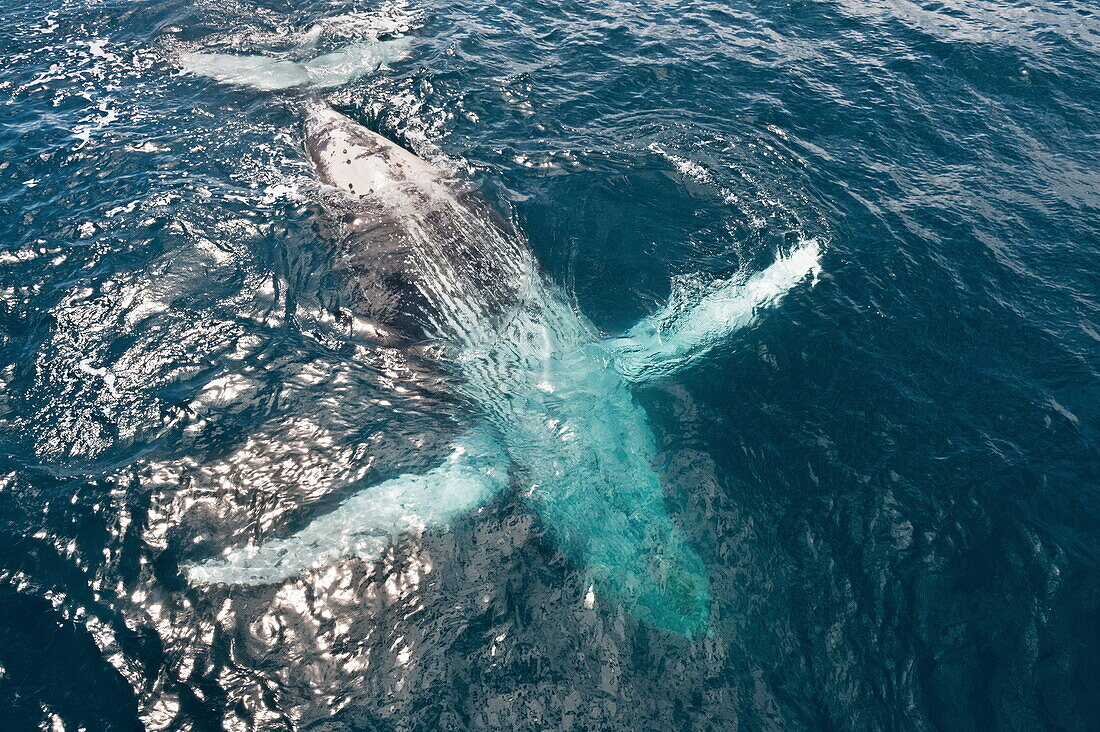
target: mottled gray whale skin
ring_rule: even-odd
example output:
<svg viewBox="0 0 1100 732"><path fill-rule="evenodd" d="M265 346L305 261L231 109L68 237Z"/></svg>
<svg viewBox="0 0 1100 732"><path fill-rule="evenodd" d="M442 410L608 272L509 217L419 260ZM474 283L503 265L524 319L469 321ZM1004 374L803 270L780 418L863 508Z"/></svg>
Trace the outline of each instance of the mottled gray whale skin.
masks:
<svg viewBox="0 0 1100 732"><path fill-rule="evenodd" d="M338 190L341 195L324 196L326 237L337 246L337 267L355 291L362 315L448 343L461 344L484 337L525 300L537 266L517 233L461 181L448 178L437 168L380 135L356 123L321 102L308 105L305 126L305 148L320 181Z"/></svg>
<svg viewBox="0 0 1100 732"><path fill-rule="evenodd" d="M631 390L635 382L670 373L691 362L820 268L818 244L809 242L755 276L722 283L697 302L655 314L618 339L605 340L570 305L564 293L545 278L521 236L466 187L426 161L319 102L311 102L305 117L305 148L321 182L332 188L323 196L327 231L335 247L336 266L355 295L357 313L384 335L439 344L438 361L477 420L443 464L423 475L403 475L364 490L298 533L191 567L191 581L259 584L278 581L348 555L375 560L394 534L449 522L457 514L512 486L528 502L568 557L588 572L598 596L619 604L644 623L694 636L708 624L711 599L704 564L666 512L664 490L655 468L656 440Z"/></svg>

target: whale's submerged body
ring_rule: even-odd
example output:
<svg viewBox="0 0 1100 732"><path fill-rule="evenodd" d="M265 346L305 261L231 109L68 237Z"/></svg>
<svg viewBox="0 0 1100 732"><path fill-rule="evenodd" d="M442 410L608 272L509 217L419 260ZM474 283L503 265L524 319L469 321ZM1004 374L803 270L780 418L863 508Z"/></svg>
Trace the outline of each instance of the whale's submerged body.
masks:
<svg viewBox="0 0 1100 732"><path fill-rule="evenodd" d="M819 247L811 241L751 279L726 284L688 309L649 318L621 338L606 341L571 307L562 291L546 280L522 238L475 196L423 160L319 102L308 106L305 148L323 182L339 190L328 207L328 217L337 222L337 261L370 319L395 332L420 331L415 335L441 343L442 365L453 372L455 386L480 417L442 465L422 475L404 475L364 490L298 533L189 568L195 582L269 583L348 555L377 559L394 533L440 524L514 483L573 561L587 568L600 595L625 606L643 622L687 634L699 632L709 617L710 597L704 564L665 511L664 491L655 468L656 440L631 390L634 382L677 370L818 269Z"/></svg>

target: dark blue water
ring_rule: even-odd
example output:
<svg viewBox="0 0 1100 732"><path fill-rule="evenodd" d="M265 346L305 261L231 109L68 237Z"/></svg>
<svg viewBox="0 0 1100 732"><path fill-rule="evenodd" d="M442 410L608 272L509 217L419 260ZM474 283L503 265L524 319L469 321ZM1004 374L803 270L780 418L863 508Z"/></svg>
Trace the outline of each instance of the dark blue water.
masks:
<svg viewBox="0 0 1100 732"><path fill-rule="evenodd" d="M2 1L0 104L0 698L6 728L119 729L1095 729L1100 723L1100 265L1100 11L1082 0L747 2L308 2ZM378 564L348 560L272 587L190 587L182 569L233 546L288 534L381 476L431 467L438 454L409 447L408 435L454 434L457 416L428 384L415 394L328 316L332 255L313 225L315 185L301 143L301 91L256 92L180 72L181 50L307 56L372 37L413 39L404 61L321 94L348 114L477 183L495 208L523 229L545 270L608 335L624 330L658 306L679 281L757 270L798 241L817 237L825 246L819 283L796 290L693 369L638 390L656 436L669 513L704 559L713 597L707 633L692 639L645 625L613 603L591 601L586 574L565 556L524 502L507 493L445 528L403 537Z"/></svg>

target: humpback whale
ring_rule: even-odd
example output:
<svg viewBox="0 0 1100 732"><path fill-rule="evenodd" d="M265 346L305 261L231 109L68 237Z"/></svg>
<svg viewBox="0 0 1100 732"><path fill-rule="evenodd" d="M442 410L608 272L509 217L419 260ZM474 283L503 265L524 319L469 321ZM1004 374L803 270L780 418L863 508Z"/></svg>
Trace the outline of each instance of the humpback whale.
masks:
<svg viewBox="0 0 1100 732"><path fill-rule="evenodd" d="M348 555L376 561L397 534L441 525L508 488L516 490L573 562L587 570L598 595L622 606L643 623L691 636L705 629L712 604L704 562L666 511L664 490L656 465L656 439L633 392L635 385L685 368L800 284L817 281L821 251L817 241L805 241L755 276L716 283L701 299L664 308L619 337L606 340L543 273L521 234L467 187L419 157L317 100L306 108L305 149L320 181L329 187L323 207L335 248L335 267L345 277L365 312L385 331L439 344L437 358L473 417L443 463L423 474L405 474L368 487L296 533L254 546L240 547L186 569L191 583L260 584L279 582Z"/></svg>

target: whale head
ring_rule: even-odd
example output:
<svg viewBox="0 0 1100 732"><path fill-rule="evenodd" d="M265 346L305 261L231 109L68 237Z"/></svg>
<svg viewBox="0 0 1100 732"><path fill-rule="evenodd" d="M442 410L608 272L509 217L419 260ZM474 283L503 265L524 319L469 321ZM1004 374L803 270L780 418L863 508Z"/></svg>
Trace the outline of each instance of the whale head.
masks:
<svg viewBox="0 0 1100 732"><path fill-rule="evenodd" d="M340 190L352 199L396 204L398 199L418 190L424 194L431 194L441 183L439 172L425 161L379 134L366 128L322 102L314 101L307 106L305 121L305 149L321 181Z"/></svg>

